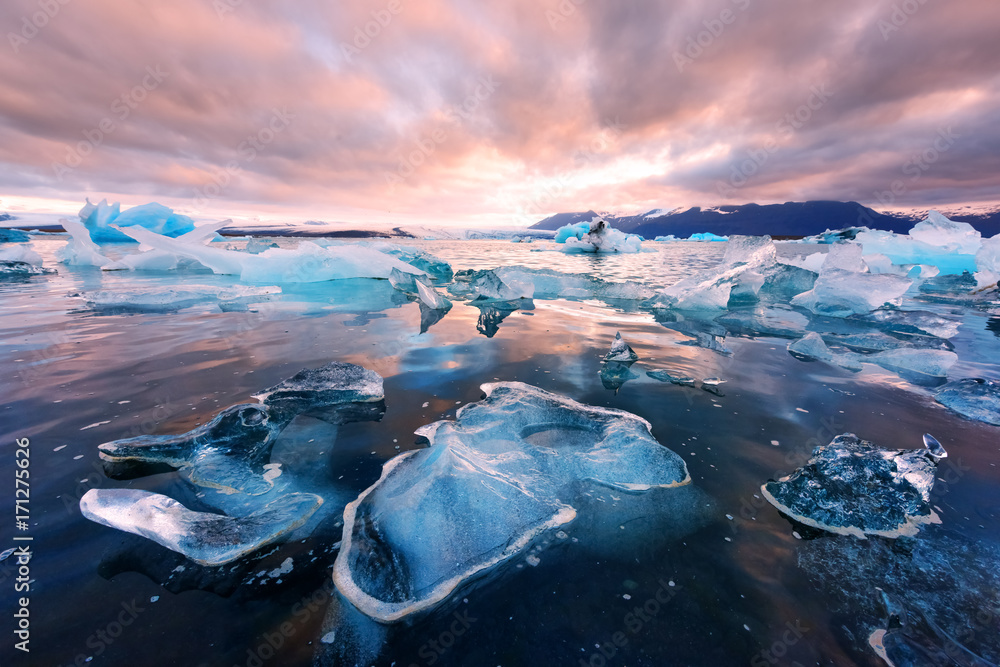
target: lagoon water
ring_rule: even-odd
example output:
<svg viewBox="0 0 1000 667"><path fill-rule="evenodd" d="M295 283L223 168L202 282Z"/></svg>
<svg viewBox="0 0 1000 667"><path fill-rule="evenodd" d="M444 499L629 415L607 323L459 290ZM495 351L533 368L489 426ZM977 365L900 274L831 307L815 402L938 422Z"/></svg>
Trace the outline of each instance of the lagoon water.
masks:
<svg viewBox="0 0 1000 667"><path fill-rule="evenodd" d="M31 665L188 665L883 665L868 637L887 623L880 588L909 614L915 665L952 654L955 664L996 664L1000 659L1000 428L965 419L933 401L934 382L908 379L869 363L860 373L790 356L780 329L812 326L804 313L786 306L764 312L771 333L695 317L659 318L633 301L607 302L590 298L525 300L517 310L491 312L459 300L441 320L421 323L421 308L384 280L353 280L282 286L282 294L225 306L201 296L169 307L91 307L77 293L216 289L238 286L236 278L203 272L109 272L56 264L60 237L36 237L32 245L59 274L0 284L0 345L3 475L13 478L15 438L31 440ZM654 438L684 458L693 480L663 513L620 526L612 539L573 525L507 565L466 585L438 609L405 623L384 627L364 618L332 590L331 573L343 526L337 511L321 512L289 540L235 564L208 569L141 538L84 520L77 502L91 488L134 488L164 493L195 509L218 512L225 499L201 492L168 468L110 477L98 457L98 444L132 435L183 433L296 372L336 360L361 364L385 377L385 416L338 426L300 417L282 434L272 457L302 489L321 488L330 507L350 501L378 479L383 462L422 445L412 432L482 398L481 383L516 379L591 405L621 408L650 421ZM890 448L921 448L921 435L931 433L948 449L931 498L943 522L899 541L818 535L791 524L760 497L760 485L804 465L813 447L848 432ZM662 287L720 261L725 243L644 243L652 251L631 255L571 255L539 249L553 246L492 241L413 241L459 270L518 265ZM1000 377L1000 316L987 310L909 297L906 303L962 323L950 344L960 357L948 377ZM630 379L606 386L599 375L604 355L618 331L639 355ZM645 373L654 369L726 380L718 393L656 381ZM12 604L13 560L0 563L5 619ZM13 507L13 483L2 483L3 507ZM8 634L0 655L13 651ZM781 253L805 252L791 243Z"/></svg>

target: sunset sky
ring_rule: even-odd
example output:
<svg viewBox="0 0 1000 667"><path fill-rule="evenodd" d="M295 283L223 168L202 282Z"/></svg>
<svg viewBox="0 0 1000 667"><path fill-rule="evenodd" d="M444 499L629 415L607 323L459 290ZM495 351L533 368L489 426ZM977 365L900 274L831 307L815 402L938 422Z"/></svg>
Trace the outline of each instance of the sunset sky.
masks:
<svg viewBox="0 0 1000 667"><path fill-rule="evenodd" d="M559 210L626 210L815 199L857 200L884 209L1000 200L1000 4L995 0L720 0L700 1L516 0L335 0L5 0L0 8L0 211L32 206L75 207L88 195L132 205L157 200L199 217L234 215L371 222L526 225Z"/></svg>

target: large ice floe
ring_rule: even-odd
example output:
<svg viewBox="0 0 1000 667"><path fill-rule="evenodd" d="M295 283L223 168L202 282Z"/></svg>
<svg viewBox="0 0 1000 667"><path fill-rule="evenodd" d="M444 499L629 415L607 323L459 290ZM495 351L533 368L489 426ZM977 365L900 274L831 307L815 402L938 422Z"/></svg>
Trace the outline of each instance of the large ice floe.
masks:
<svg viewBox="0 0 1000 667"><path fill-rule="evenodd" d="M976 272L976 254L981 245L981 235L968 223L953 221L935 211L930 211L927 219L915 225L907 236L879 230L865 230L856 234L855 240L864 246L864 255L881 254L887 256L895 265L934 265L944 274Z"/></svg>
<svg viewBox="0 0 1000 667"><path fill-rule="evenodd" d="M271 461L271 454L280 433L298 416L312 417L334 424L379 418L384 411L382 377L353 363L333 362L319 368L306 370L254 396L261 403L235 405L224 410L208 423L181 435L147 435L104 443L98 448L106 469L169 466L195 487L214 490L225 496L239 496L241 513L232 516L191 510L165 495L125 489L93 489L80 502L85 516L98 523L143 536L208 566L231 562L277 540L303 524L323 505L324 497L313 493L273 493L282 469Z"/></svg>
<svg viewBox="0 0 1000 667"><path fill-rule="evenodd" d="M791 303L808 309L819 315L842 317L866 314L888 305L899 305L903 296L913 283L910 279L898 275L870 273L862 257L862 246L852 243L834 244L825 258L813 288L794 297Z"/></svg>
<svg viewBox="0 0 1000 667"><path fill-rule="evenodd" d="M727 308L731 303L750 302L758 300L762 293L788 296L811 289L816 276L810 271L778 262L776 248L769 236L731 236L728 241L723 260L718 266L692 275L659 292L648 303L655 308L672 308L682 310L719 310Z"/></svg>
<svg viewBox="0 0 1000 667"><path fill-rule="evenodd" d="M924 435L925 448L918 450L890 450L879 447L852 434L836 436L828 445L816 447L807 465L776 481L769 481L761 487L764 497L781 512L793 520L819 530L862 538L873 536L892 538L915 535L922 525L941 522L929 502L939 459L948 455L933 436Z"/></svg>
<svg viewBox="0 0 1000 667"><path fill-rule="evenodd" d="M440 421L420 428L416 433L430 440L430 448L403 453L385 464L381 478L345 508L342 547L334 567L334 580L341 593L357 608L377 621L391 623L440 603L465 581L527 550L535 537L576 520L587 522L586 513L614 512L610 503L577 502L590 489L610 489L626 501L690 483L685 461L651 437L649 422L621 410L588 406L523 383L503 382L481 385L488 398L462 407L454 421Z"/></svg>
<svg viewBox="0 0 1000 667"><path fill-rule="evenodd" d="M835 352L829 348L821 335L816 332L810 332L805 336L789 344L787 350L796 355L821 361L852 370L861 370L863 363L873 363L895 372L914 373L936 378L947 377L948 370L958 361L958 355L949 350L905 347L903 341L887 336L877 339L885 342L889 348L869 354L864 354L848 351ZM860 346L871 344L872 337L868 336L854 343ZM844 342L850 344L853 339L847 338Z"/></svg>
<svg viewBox="0 0 1000 667"><path fill-rule="evenodd" d="M1000 426L1000 384L991 380L979 378L966 378L948 383L938 388L935 394L935 398L938 402L965 417L990 424Z"/></svg>
<svg viewBox="0 0 1000 667"><path fill-rule="evenodd" d="M324 247L311 241L301 241L295 249L270 248L258 254L205 246L199 241L194 242L181 238L170 238L141 228L121 228L122 232L148 247L163 253L192 260L219 274L239 276L242 281L253 283L304 283L353 278L389 278L394 268L405 273L424 275L423 271L394 257L369 247L357 246L336 246Z"/></svg>
<svg viewBox="0 0 1000 667"><path fill-rule="evenodd" d="M641 240L638 236L627 234L613 228L602 218L597 216L588 223L584 222L563 226L555 232L555 243L563 244L562 251L567 252L599 253L604 252L635 253L641 251Z"/></svg>
<svg viewBox="0 0 1000 667"><path fill-rule="evenodd" d="M176 237L191 231L195 228L193 220L187 216L175 213L172 209L154 202L133 207L122 212L119 203L110 204L105 200L93 205L87 198L87 203L79 212L80 221L88 231L92 240L97 243L129 243L134 240L116 228L140 227L165 236Z"/></svg>

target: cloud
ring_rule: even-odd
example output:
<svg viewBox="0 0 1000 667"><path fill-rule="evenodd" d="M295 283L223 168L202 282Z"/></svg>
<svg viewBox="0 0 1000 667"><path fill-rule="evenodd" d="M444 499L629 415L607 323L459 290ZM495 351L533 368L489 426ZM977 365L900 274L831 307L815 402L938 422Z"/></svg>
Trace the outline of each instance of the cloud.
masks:
<svg viewBox="0 0 1000 667"><path fill-rule="evenodd" d="M157 198L189 210L266 207L332 217L525 222L553 211L796 199L855 199L872 204L898 180L906 184L894 206L999 199L1000 147L1000 43L994 38L1000 7L990 0L845 2L753 0L612 3L595 0L555 0L478 3L471 0L373 0L289 5L274 1L182 0L172 3L67 0L42 20L38 2L15 0L0 7L7 42L0 55L0 193L75 198L90 192L115 193L131 203ZM931 155L940 132L951 132L955 140L913 171L913 156ZM293 118L280 131L269 130L276 112Z"/></svg>

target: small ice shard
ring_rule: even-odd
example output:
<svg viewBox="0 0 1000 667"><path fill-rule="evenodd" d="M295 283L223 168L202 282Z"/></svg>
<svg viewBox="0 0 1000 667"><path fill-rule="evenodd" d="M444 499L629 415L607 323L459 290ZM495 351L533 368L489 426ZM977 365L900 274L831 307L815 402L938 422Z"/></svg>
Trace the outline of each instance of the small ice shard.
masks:
<svg viewBox="0 0 1000 667"><path fill-rule="evenodd" d="M4 561L14 554L17 548L10 548L0 553L0 562Z"/></svg>
<svg viewBox="0 0 1000 667"><path fill-rule="evenodd" d="M91 489L79 500L83 517L100 524L147 538L204 566L217 566L232 562L282 538L303 524L323 503L321 496L305 493L293 493L276 500L248 516L234 517L190 510L167 496L146 491L127 489Z"/></svg>
<svg viewBox="0 0 1000 667"><path fill-rule="evenodd" d="M617 333L609 351L604 358L607 361L630 362L640 359L634 351L623 339L619 331Z"/></svg>
<svg viewBox="0 0 1000 667"><path fill-rule="evenodd" d="M672 375L668 370L652 370L647 372L647 376L662 382L668 382L672 384L686 386L694 387L696 382L694 378L677 375L679 376Z"/></svg>
<svg viewBox="0 0 1000 667"><path fill-rule="evenodd" d="M717 377L709 377L711 378L706 378L702 380L703 385L715 387L728 381Z"/></svg>
<svg viewBox="0 0 1000 667"><path fill-rule="evenodd" d="M761 487L765 498L781 512L795 521L820 530L863 538L868 534L891 538L916 535L922 524L941 523L929 502L938 460L927 450L889 450L881 448L852 434L836 436L829 445L816 447L808 463L788 476L776 481L770 481Z"/></svg>
<svg viewBox="0 0 1000 667"><path fill-rule="evenodd" d="M421 280L417 280L416 284L418 295L422 303L429 308L436 310L449 310L452 306L452 302L436 291L433 287Z"/></svg>
<svg viewBox="0 0 1000 667"><path fill-rule="evenodd" d="M792 342L787 347L789 352L799 356L814 359L839 366L851 370L861 370L863 357L854 353L835 353L829 349L820 335L815 332L810 332L803 338Z"/></svg>
<svg viewBox="0 0 1000 667"><path fill-rule="evenodd" d="M1000 426L1000 384L991 380L979 378L966 378L946 383L937 390L934 397L936 401L967 418L998 426Z"/></svg>
<svg viewBox="0 0 1000 667"><path fill-rule="evenodd" d="M277 411L294 415L321 416L343 404L376 402L384 399L383 378L377 373L355 364L340 362L332 362L319 368L302 370L292 377L252 396L262 403Z"/></svg>
<svg viewBox="0 0 1000 667"><path fill-rule="evenodd" d="M629 361L622 362L616 361L608 361L603 364L599 374L603 386L607 389L617 392L624 384L630 380L636 379L640 376L630 370L633 362Z"/></svg>
<svg viewBox="0 0 1000 667"><path fill-rule="evenodd" d="M506 382L481 385L488 398L461 407L454 421L439 421L416 430L431 442L429 447L400 454L385 464L381 478L345 508L342 546L333 569L336 587L355 607L379 622L392 623L440 603L465 581L529 550L535 537L577 519L587 525L589 513L620 511L603 502L588 502L589 495L602 488L620 495L620 506L691 482L683 460L651 437L649 422L627 412L585 405L522 383ZM614 526L626 523L615 514Z"/></svg>
<svg viewBox="0 0 1000 667"><path fill-rule="evenodd" d="M942 444L933 436L929 434L923 434L923 443L930 454L936 459L946 458L948 455Z"/></svg>
<svg viewBox="0 0 1000 667"><path fill-rule="evenodd" d="M472 305L479 309L480 313L477 323L477 330L490 339L497 334L501 323L514 312L522 309L529 310L533 307L533 301L519 299L511 301L495 301L479 300L473 301Z"/></svg>

